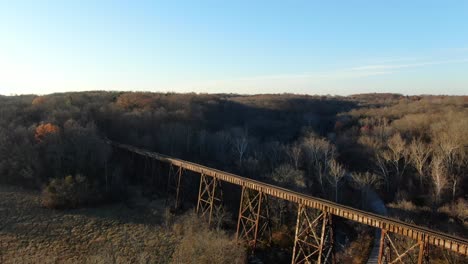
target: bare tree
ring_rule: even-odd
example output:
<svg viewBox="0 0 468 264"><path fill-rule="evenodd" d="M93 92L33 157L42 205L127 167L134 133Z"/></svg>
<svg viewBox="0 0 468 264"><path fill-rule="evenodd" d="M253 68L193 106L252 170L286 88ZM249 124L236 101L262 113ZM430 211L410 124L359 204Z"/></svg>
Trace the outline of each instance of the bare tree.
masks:
<svg viewBox="0 0 468 264"><path fill-rule="evenodd" d="M264 151L265 157L269 164L271 169L273 170L279 164L281 164L284 158L285 146L281 143L277 141L273 141L265 144Z"/></svg>
<svg viewBox="0 0 468 264"><path fill-rule="evenodd" d="M387 162L392 165L394 169L396 178L396 184L397 190L400 188L401 180L407 166L409 162L408 156L408 152L406 144L399 133L397 133L389 139L387 145L388 148L381 153L382 158Z"/></svg>
<svg viewBox="0 0 468 264"><path fill-rule="evenodd" d="M202 130L198 132L197 142L198 144L198 153L199 157L204 157L204 156L207 151L208 134L206 130L202 129Z"/></svg>
<svg viewBox="0 0 468 264"><path fill-rule="evenodd" d="M288 147L290 148L287 148L287 154L291 161L291 162L296 170L299 168L299 164L302 153L302 150L299 144L295 143L292 145Z"/></svg>
<svg viewBox="0 0 468 264"><path fill-rule="evenodd" d="M291 165L286 163L277 167L273 172L271 176L274 182L284 187L291 188L295 190L300 190L306 188L306 180L304 176L304 172L296 169ZM280 199L273 199L269 201L270 205L276 207L277 209L270 213L274 214L278 214L280 224L284 224L284 218L287 213L288 205L284 200Z"/></svg>
<svg viewBox="0 0 468 264"><path fill-rule="evenodd" d="M305 139L302 144L303 148L303 152L306 159L307 168L310 174L316 176L321 188L324 192L324 177L326 176L328 169L328 162L336 157L336 150L334 146L327 141L327 140L315 137L311 137Z"/></svg>
<svg viewBox="0 0 468 264"><path fill-rule="evenodd" d="M373 188L375 188L379 186L381 182L381 178L376 174L368 172L362 173L358 173L354 172L351 174L354 184L355 184L357 188L361 190L361 202L363 206L367 203L369 188L375 187Z"/></svg>
<svg viewBox="0 0 468 264"><path fill-rule="evenodd" d="M335 202L338 202L338 190L342 179L345 175L346 172L342 165L339 163L334 159L328 163L329 168L328 179L328 180L334 189L334 198Z"/></svg>
<svg viewBox="0 0 468 264"><path fill-rule="evenodd" d="M230 134L223 130L216 132L212 138L212 144L215 151L215 157L224 164L225 164L228 158L230 145L232 141L230 137Z"/></svg>
<svg viewBox="0 0 468 264"><path fill-rule="evenodd" d="M456 193L457 193L458 184L461 180L462 176L465 174L464 169L464 165L466 162L466 154L463 147L463 139L456 135L453 135L447 131L442 131L436 135L434 142L436 150L438 154L443 161L445 168L446 173L448 177L447 178L449 181L451 192L452 198L452 202L455 202Z"/></svg>
<svg viewBox="0 0 468 264"><path fill-rule="evenodd" d="M274 181L280 185L286 187L296 189L301 189L306 187L304 175L303 171L298 170L294 169L291 165L287 164L283 164L276 168L273 172L271 176Z"/></svg>
<svg viewBox="0 0 468 264"><path fill-rule="evenodd" d="M248 147L248 134L247 129L235 129L234 134L235 132L235 135L233 139L233 145L235 150L239 157L239 166L242 167L242 163Z"/></svg>
<svg viewBox="0 0 468 264"><path fill-rule="evenodd" d="M385 117L380 117L382 118L378 118L374 121L375 123L375 130L376 134L381 142L384 142L388 136L391 130L391 128L389 124L389 120Z"/></svg>
<svg viewBox="0 0 468 264"><path fill-rule="evenodd" d="M440 202L442 193L447 184L447 169L444 163L444 161L443 157L439 155L435 155L432 160L431 165L431 174L430 174L434 187L434 193L435 203L437 206Z"/></svg>
<svg viewBox="0 0 468 264"><path fill-rule="evenodd" d="M374 161L376 168L375 170L378 175L380 175L383 180L384 185L387 192L389 192L390 182L390 173L387 162L385 158L385 152L384 147L380 140L376 140L375 138L368 136L361 136L358 140L359 143L367 147L372 151Z"/></svg>
<svg viewBox="0 0 468 264"><path fill-rule="evenodd" d="M420 185L422 188L423 180L424 176L426 172L426 167L427 163L432 151L431 147L427 144L426 144L420 139L413 139L409 146L409 159L412 164L417 171L419 176Z"/></svg>
<svg viewBox="0 0 468 264"><path fill-rule="evenodd" d="M382 157L382 152L380 151L378 151L375 156L375 162L378 169L379 175L383 178L385 187L387 192L389 192L390 184L390 175L386 160Z"/></svg>

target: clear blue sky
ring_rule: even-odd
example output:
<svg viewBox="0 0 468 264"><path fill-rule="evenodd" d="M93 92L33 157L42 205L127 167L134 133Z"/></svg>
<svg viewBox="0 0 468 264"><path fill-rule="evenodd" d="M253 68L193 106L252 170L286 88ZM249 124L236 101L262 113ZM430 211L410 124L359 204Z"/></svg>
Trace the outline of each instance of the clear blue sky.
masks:
<svg viewBox="0 0 468 264"><path fill-rule="evenodd" d="M349 94L367 92L394 92L406 94L468 94L468 1L271 1L82 1L40 1L0 0L0 94L47 93L62 91L101 90L140 90L188 92L278 93L285 92L316 94Z"/></svg>

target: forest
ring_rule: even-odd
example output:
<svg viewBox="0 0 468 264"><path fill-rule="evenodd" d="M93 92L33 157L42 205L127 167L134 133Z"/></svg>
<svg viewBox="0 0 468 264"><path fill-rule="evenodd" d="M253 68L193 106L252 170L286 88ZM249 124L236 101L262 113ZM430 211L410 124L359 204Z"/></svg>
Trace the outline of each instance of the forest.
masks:
<svg viewBox="0 0 468 264"><path fill-rule="evenodd" d="M116 162L114 151L103 139L128 144L273 184L325 199L370 211L369 202L374 192L385 202L390 216L467 238L468 212L468 96L405 96L398 94L362 94L347 96L316 96L289 94L270 94L258 95L128 92L112 92L96 91L42 95L0 96L0 184L20 186L24 188L43 191L43 205L52 208L76 208L115 202L123 198L129 186L141 184L128 171L133 162ZM280 219L276 229L280 231L286 220ZM279 203L277 213L288 209ZM149 193L154 186L142 183Z"/></svg>

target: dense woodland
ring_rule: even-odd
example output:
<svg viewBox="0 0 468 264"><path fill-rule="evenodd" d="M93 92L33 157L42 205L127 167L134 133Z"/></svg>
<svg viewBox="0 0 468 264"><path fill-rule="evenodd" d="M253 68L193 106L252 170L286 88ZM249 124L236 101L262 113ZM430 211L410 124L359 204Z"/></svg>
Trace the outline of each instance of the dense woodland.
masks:
<svg viewBox="0 0 468 264"><path fill-rule="evenodd" d="M405 220L432 222L432 227L466 237L468 221L468 176L468 96L404 96L396 94L364 94L345 97L295 95L289 94L244 96L228 94L196 94L109 92L84 92L44 95L0 96L0 183L57 192L67 182L80 186L78 192L87 194L55 206L77 206L111 200L128 186L137 183L127 172L122 162L115 162L112 149L102 139L107 138L268 182L341 203L367 209L369 191L375 190L389 206L390 214Z"/></svg>

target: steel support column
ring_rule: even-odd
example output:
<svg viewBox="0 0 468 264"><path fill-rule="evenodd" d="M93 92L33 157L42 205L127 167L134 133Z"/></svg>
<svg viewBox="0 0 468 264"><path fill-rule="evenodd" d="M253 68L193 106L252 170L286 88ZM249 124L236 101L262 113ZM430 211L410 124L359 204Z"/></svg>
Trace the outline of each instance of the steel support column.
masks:
<svg viewBox="0 0 468 264"><path fill-rule="evenodd" d="M333 234L332 221L331 214L326 212L322 212L308 208L303 205L298 205L298 211L294 245L292 259L292 264L309 263L317 263L321 264L328 263L335 263L333 244L334 239Z"/></svg>
<svg viewBox="0 0 468 264"><path fill-rule="evenodd" d="M408 263L415 263L417 257L417 264L425 264L429 263L428 246L427 240L424 237L416 241L401 243L397 243L398 241L390 236L390 234L384 229L382 229L381 235L379 255L379 264ZM408 241L407 237L402 239ZM414 252L418 250L416 258L416 252Z"/></svg>
<svg viewBox="0 0 468 264"><path fill-rule="evenodd" d="M269 213L267 203L267 197L264 193L243 187L240 204L236 238L240 240L246 241L248 245L253 249L256 247L258 242L266 244L270 242L270 236Z"/></svg>
<svg viewBox="0 0 468 264"><path fill-rule="evenodd" d="M221 209L222 203L222 196L221 185L220 181L213 177L207 176L202 173L200 177L200 182L198 198L197 207L197 213L203 218L207 219L209 224L211 224L214 210L218 210Z"/></svg>
<svg viewBox="0 0 468 264"><path fill-rule="evenodd" d="M173 209L177 210L178 209L180 208L181 204L181 185L182 181L183 169L182 167L177 167L176 171L173 165L170 165L169 171L168 182L168 192L169 196L173 195L174 197L174 205Z"/></svg>

